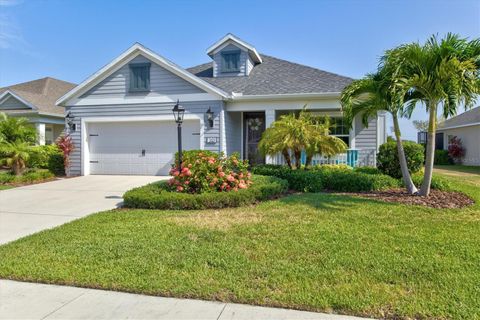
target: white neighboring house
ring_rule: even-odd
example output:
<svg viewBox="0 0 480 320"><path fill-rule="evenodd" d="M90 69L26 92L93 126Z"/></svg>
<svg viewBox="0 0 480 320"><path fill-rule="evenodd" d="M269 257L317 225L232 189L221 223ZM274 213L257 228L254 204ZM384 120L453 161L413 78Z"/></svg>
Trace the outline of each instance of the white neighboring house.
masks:
<svg viewBox="0 0 480 320"><path fill-rule="evenodd" d="M476 107L459 115L449 119L439 124L437 131L437 144L440 143L442 144L436 148L447 150L451 138L455 136L461 139L462 144L466 152L464 157L462 163L466 165L473 165L480 166L480 107Z"/></svg>
<svg viewBox="0 0 480 320"><path fill-rule="evenodd" d="M383 113L370 119L368 129L363 126L360 117L354 121L353 129L344 125L339 97L342 90L353 79L258 53L255 47L232 34L228 34L207 49L208 63L185 69L138 43L131 47L57 101L72 118L71 135L76 147L71 159L70 175L107 174L153 175L167 175L177 148L177 132L172 110L178 99L185 110L185 120L183 124L183 149L201 149L230 154L237 152L252 163L282 163L282 157L264 157L257 151L257 145L264 130L283 114L297 112L307 105L310 111L331 117L335 126L331 132L345 141L352 150L348 153L327 159L317 156L312 163L353 163L357 165L375 165L378 146L386 141L385 117Z"/></svg>
<svg viewBox="0 0 480 320"><path fill-rule="evenodd" d="M3 112L12 117L22 117L27 118L30 123L36 127L38 138L38 145L53 144L63 131L65 127L64 112L64 108L56 105L56 100L77 85L53 78L47 77L40 79L0 88L0 112Z"/></svg>

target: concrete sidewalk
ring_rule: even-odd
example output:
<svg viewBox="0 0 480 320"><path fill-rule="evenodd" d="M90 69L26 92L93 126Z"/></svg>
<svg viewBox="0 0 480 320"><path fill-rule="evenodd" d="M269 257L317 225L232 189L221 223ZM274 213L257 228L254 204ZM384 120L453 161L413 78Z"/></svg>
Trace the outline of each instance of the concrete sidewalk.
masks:
<svg viewBox="0 0 480 320"><path fill-rule="evenodd" d="M289 319L293 320L298 319L344 320L363 319L355 317L299 311L284 309L259 307L247 305L184 299L167 298L81 288L0 280L0 319L209 319L216 320L237 319L270 319L274 320Z"/></svg>

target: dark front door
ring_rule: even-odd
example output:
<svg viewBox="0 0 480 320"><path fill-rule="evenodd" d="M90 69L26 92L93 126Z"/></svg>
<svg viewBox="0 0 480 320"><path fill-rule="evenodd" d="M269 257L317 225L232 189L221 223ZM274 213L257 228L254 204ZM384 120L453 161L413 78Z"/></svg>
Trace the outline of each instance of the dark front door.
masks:
<svg viewBox="0 0 480 320"><path fill-rule="evenodd" d="M253 165L256 164L265 164L265 158L258 150L258 144L265 129L265 112L253 112L251 113L244 113L244 159L249 160L249 163Z"/></svg>

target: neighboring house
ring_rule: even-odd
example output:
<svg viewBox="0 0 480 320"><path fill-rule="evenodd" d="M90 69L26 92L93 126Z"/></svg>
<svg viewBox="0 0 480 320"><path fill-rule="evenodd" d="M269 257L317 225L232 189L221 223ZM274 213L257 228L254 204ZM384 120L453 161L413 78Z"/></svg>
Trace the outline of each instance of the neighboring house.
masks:
<svg viewBox="0 0 480 320"><path fill-rule="evenodd" d="M47 77L40 79L26 82L6 87L0 88L0 112L3 112L12 117L25 117L35 126L38 134L38 144L52 144L55 140L63 131L65 126L64 113L64 108L56 105L56 100L75 87L75 84L52 78Z"/></svg>
<svg viewBox="0 0 480 320"><path fill-rule="evenodd" d="M476 107L459 115L440 123L437 130L436 143L437 141L437 149L443 149L447 150L448 148L449 141L455 136L461 139L462 144L466 152L464 157L462 163L466 165L480 165L480 107Z"/></svg>
<svg viewBox="0 0 480 320"><path fill-rule="evenodd" d="M70 175L115 174L163 175L168 174L177 146L177 133L172 110L177 98L186 110L183 126L183 148L211 150L229 155L236 152L253 163L281 163L282 157L263 158L256 148L262 132L284 113L297 112L307 105L309 110L320 115L329 115L335 124L332 133L347 142L352 149L358 149L358 165L374 165L378 146L386 141L385 113L371 119L368 128L363 127L360 117L355 120L352 130L343 124L339 95L342 90L353 79L261 54L251 45L230 33L206 50L211 62L187 69L181 67L137 43L57 101L72 116L75 127L70 132L76 147L71 160ZM315 157L315 163L345 163L348 155L344 154L330 159ZM208 121L207 110L213 111L213 121Z"/></svg>

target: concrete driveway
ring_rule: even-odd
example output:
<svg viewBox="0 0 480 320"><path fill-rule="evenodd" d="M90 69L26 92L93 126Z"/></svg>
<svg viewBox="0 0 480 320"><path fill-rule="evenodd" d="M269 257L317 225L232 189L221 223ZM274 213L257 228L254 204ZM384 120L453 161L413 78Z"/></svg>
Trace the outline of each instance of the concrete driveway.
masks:
<svg viewBox="0 0 480 320"><path fill-rule="evenodd" d="M166 178L159 176L103 176L94 175L66 179L0 191L0 245L36 232L54 227L99 211L111 209L122 205L122 194L131 188L140 186Z"/></svg>

